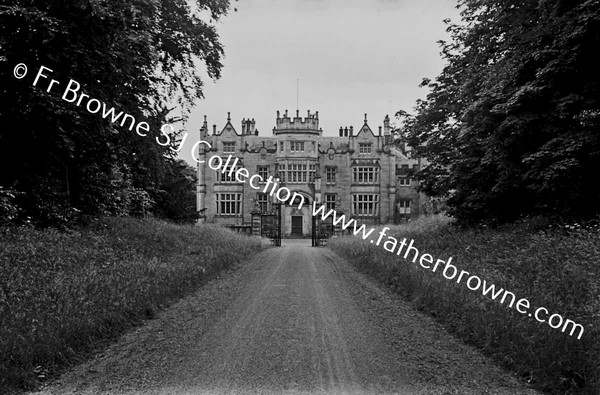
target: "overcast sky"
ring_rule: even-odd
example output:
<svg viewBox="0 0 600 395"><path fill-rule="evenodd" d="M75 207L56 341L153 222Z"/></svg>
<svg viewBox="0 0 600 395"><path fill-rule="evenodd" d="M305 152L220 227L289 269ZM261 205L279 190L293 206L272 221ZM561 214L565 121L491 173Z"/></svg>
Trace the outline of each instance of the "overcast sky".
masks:
<svg viewBox="0 0 600 395"><path fill-rule="evenodd" d="M238 0L231 0L232 10L216 26L226 50L221 80L205 80L205 99L197 103L185 128L190 134L180 156L191 163L190 147L197 138L204 114L208 117L209 131L214 123L221 131L230 110L233 124L240 133L241 118L254 118L261 136L272 136L277 110L295 113L297 97L297 80L299 80L299 107L301 116L306 116L306 110L319 111L320 125L326 135L335 135L340 126L360 127L367 112L371 128L376 131L386 114L392 115L399 109L412 110L416 99L424 97L426 90L418 87L423 77L435 77L443 67L437 40L449 38L442 19L458 20L458 12L455 8L456 0Z"/></svg>

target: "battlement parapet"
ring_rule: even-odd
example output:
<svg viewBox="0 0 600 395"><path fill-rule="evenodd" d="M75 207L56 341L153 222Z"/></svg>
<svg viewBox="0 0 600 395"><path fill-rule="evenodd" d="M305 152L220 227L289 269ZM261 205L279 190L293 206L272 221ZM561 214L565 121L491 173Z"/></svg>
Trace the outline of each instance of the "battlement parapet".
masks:
<svg viewBox="0 0 600 395"><path fill-rule="evenodd" d="M301 131L306 131L319 132L319 124L318 111L313 114L312 115L309 109L305 118L300 117L298 109L295 117L290 117L286 109L282 117L279 111L277 111L276 125L275 132Z"/></svg>

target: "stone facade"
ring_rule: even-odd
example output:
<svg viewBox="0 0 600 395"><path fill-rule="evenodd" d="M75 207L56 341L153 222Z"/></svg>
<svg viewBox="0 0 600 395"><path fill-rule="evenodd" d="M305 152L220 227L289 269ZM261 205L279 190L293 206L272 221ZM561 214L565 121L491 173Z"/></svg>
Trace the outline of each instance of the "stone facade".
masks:
<svg viewBox="0 0 600 395"><path fill-rule="evenodd" d="M278 110L275 125L271 137L260 136L254 120L243 119L240 133L233 126L229 115L225 126L218 132L215 124L210 134L206 120L200 131L202 140L210 143L210 148L200 145L198 160L206 162L198 165L197 209L203 214L202 221L227 225L251 225L251 211L258 209L265 211L270 210L275 198L210 168L206 160L215 155L225 158L230 155L239 159L237 167L244 167L252 174L259 174L265 180L269 175L277 179L280 185L305 198L305 205L300 210L296 201L282 205L282 231L284 236L310 236L313 200L362 223L373 225L388 223L396 223L421 214L426 198L416 191L417 184L411 177L422 165L421 159L412 159L407 156L408 151L393 144L389 116L386 117L376 133L369 127L366 114L364 124L356 130L351 126L340 128L336 137L323 136L323 131L319 126L318 112L302 118L297 111L295 117L289 117L287 110L282 116Z"/></svg>

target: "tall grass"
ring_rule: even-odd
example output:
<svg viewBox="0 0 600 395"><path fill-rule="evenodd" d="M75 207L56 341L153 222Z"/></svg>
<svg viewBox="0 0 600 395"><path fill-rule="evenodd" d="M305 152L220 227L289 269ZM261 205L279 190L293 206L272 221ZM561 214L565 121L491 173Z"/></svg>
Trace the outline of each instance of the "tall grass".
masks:
<svg viewBox="0 0 600 395"><path fill-rule="evenodd" d="M330 244L331 248L346 257L358 267L376 277L411 301L419 309L433 316L459 337L481 349L540 389L552 393L600 393L600 232L596 229L551 229L527 223L513 225L498 229L462 229L454 227L446 217L437 216L424 218L402 226L397 226L387 233L399 238L414 239L420 254L427 253L444 260L452 255L454 265L513 293L519 298L528 298L532 306L531 311L538 307L546 307L551 314L556 313L583 325L586 330L580 340L560 331L507 307L511 298L503 305L478 292L470 291L466 286L444 278L440 270L434 273L419 266L398 256L357 237L350 236L334 239Z"/></svg>
<svg viewBox="0 0 600 395"><path fill-rule="evenodd" d="M49 229L13 228L3 229L0 235L0 389L12 386L26 387L45 375L47 370L78 358L84 351L92 348L97 341L115 336L144 318L153 316L156 311L191 292L205 279L247 257L260 248L260 241L211 225L197 227L181 226L150 219L106 218L87 228L67 233Z"/></svg>

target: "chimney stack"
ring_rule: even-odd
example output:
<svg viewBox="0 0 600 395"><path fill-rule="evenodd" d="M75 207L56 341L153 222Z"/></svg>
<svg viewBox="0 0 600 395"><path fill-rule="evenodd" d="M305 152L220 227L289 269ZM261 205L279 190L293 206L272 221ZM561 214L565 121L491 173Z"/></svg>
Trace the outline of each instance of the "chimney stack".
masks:
<svg viewBox="0 0 600 395"><path fill-rule="evenodd" d="M390 120L389 115L386 115L384 119L384 135L390 135L391 129L390 124Z"/></svg>

